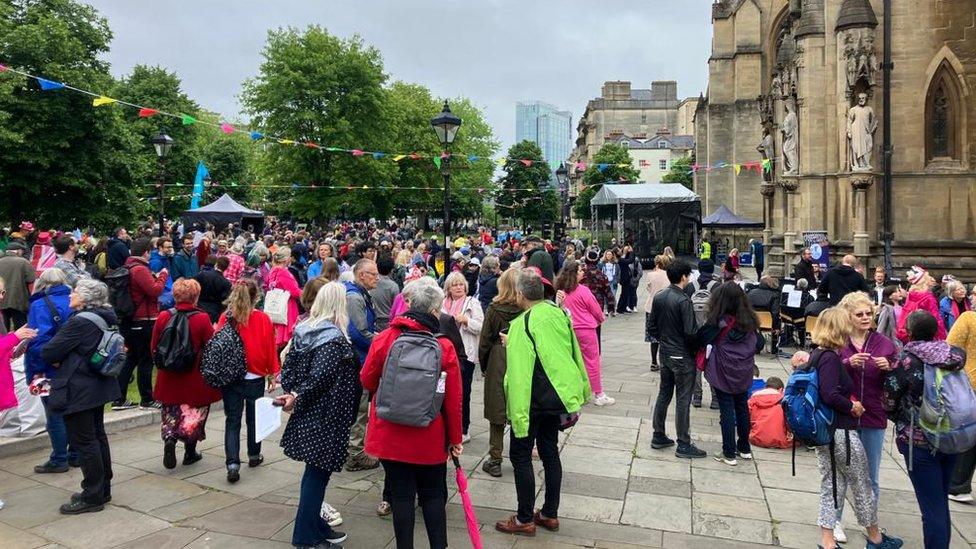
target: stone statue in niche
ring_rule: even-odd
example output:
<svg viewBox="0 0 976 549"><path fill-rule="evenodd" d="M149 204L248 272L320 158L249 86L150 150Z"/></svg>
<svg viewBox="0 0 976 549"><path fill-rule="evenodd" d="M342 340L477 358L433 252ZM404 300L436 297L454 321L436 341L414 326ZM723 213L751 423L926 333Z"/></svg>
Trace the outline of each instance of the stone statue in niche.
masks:
<svg viewBox="0 0 976 549"><path fill-rule="evenodd" d="M849 109L847 117L847 129L848 147L850 158L849 164L851 172L870 172L872 168L872 159L874 144L874 135L878 127L878 123L872 108L866 104L868 97L866 93L860 93L857 97L857 104Z"/></svg>
<svg viewBox="0 0 976 549"><path fill-rule="evenodd" d="M771 131L770 132L771 123L764 121L763 137L761 143L757 146L757 150L760 154L763 160L771 160L775 158L774 143ZM773 170L763 170L763 176L764 182L771 183L772 181Z"/></svg>
<svg viewBox="0 0 976 549"><path fill-rule="evenodd" d="M782 175L798 175L798 118L796 112L796 107L792 100L785 101L786 114L780 128L782 135Z"/></svg>

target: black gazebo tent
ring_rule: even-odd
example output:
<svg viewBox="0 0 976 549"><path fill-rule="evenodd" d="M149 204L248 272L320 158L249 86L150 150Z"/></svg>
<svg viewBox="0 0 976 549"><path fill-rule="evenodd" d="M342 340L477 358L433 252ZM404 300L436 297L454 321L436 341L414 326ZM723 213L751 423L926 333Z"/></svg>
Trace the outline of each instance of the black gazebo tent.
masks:
<svg viewBox="0 0 976 549"><path fill-rule="evenodd" d="M708 228L764 228L764 223L760 221L755 221L744 218L734 213L723 204L714 212L702 220L702 226Z"/></svg>
<svg viewBox="0 0 976 549"><path fill-rule="evenodd" d="M181 216L183 223L186 227L208 223L218 227L224 227L231 223L238 223L243 229L252 225L256 231L264 227L264 212L250 209L243 206L237 202L226 193L218 199L211 203L193 210L187 210Z"/></svg>
<svg viewBox="0 0 976 549"><path fill-rule="evenodd" d="M604 184L591 201L591 211L594 236L602 229L609 229L621 242L632 242L638 257L648 258L660 253L665 246L671 246L678 255L696 255L701 225L701 203L698 195L681 185L657 183L646 184L619 183L615 184Z"/></svg>

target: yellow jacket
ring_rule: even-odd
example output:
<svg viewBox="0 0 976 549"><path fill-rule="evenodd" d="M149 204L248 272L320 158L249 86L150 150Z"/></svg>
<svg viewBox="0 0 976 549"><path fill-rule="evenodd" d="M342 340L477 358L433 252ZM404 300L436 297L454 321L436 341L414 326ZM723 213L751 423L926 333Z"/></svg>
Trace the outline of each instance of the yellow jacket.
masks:
<svg viewBox="0 0 976 549"><path fill-rule="evenodd" d="M962 348L966 353L966 357L965 370L970 379L973 388L976 389L976 312L970 311L966 311L960 315L953 325L947 336L947 343Z"/></svg>

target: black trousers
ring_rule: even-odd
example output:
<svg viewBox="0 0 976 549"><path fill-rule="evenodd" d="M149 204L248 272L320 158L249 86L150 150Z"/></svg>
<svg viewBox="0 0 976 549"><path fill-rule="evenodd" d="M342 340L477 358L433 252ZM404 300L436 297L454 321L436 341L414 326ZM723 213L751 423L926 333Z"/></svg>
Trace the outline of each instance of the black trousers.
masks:
<svg viewBox="0 0 976 549"><path fill-rule="evenodd" d="M953 495L970 494L972 491L972 482L976 465L976 446L967 451L958 455L955 464L951 477L951 481L949 487L949 493Z"/></svg>
<svg viewBox="0 0 976 549"><path fill-rule="evenodd" d="M112 464L109 444L104 428L104 406L100 406L63 416L67 431L69 444L77 451L83 476L81 484L83 500L89 503L103 503L111 494L110 482L113 477Z"/></svg>
<svg viewBox="0 0 976 549"><path fill-rule="evenodd" d="M4 318L4 322L7 324L7 328L11 331L15 331L26 324L27 320L27 313L16 309L8 308L3 308L2 313Z"/></svg>
<svg viewBox="0 0 976 549"><path fill-rule="evenodd" d="M462 407L462 430L467 435L470 424L470 404L474 372L476 368L475 364L470 361L466 360L461 363L462 385L463 392Z"/></svg>
<svg viewBox="0 0 976 549"><path fill-rule="evenodd" d="M127 362L118 377L122 401L126 400L126 396L133 372L137 371L137 383L140 395L141 404L147 404L153 401L152 392L152 375L153 365L151 357L151 340L154 321L150 320L141 320L137 321L122 321L121 330L127 349Z"/></svg>
<svg viewBox="0 0 976 549"><path fill-rule="evenodd" d="M447 528L446 505L447 500L446 463L435 465L420 465L388 460L381 460L386 475L385 490L389 491L389 502L391 506L397 549L414 549L415 510L418 499L426 528L430 549L442 549L447 547Z"/></svg>
<svg viewBox="0 0 976 549"><path fill-rule="evenodd" d="M530 417L528 436L524 438L517 438L513 430L510 439L510 459L513 465L518 503L517 517L520 523L532 522L536 495L534 469L532 463L532 448L536 445L545 473L545 500L540 512L547 518L558 518L558 510L560 499L562 468L558 448L558 437L559 417L552 415Z"/></svg>
<svg viewBox="0 0 976 549"><path fill-rule="evenodd" d="M620 285L620 294L617 305L617 313L622 313L631 308L636 308L637 298L636 288L630 282L622 282Z"/></svg>
<svg viewBox="0 0 976 549"><path fill-rule="evenodd" d="M240 437L242 413L245 417L247 430L247 454L249 458L261 455L261 442L256 442L254 402L265 394L265 378L246 379L222 388L222 392L225 416L225 462L228 467L240 465Z"/></svg>

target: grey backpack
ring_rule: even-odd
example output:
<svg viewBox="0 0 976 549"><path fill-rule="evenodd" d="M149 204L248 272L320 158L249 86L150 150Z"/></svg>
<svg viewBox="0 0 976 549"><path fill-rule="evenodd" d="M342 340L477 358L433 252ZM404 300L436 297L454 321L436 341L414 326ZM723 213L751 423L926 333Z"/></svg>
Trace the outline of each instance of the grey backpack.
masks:
<svg viewBox="0 0 976 549"><path fill-rule="evenodd" d="M708 283L704 289L696 279L692 284L694 291L691 297L692 306L695 314L696 320L699 326L703 326L707 320L708 306L711 291L717 283L714 279Z"/></svg>
<svg viewBox="0 0 976 549"><path fill-rule="evenodd" d="M393 423L416 427L425 427L431 423L440 411L444 397L444 389L441 378L442 349L434 333L418 331L404 331L393 343L386 358L375 401L376 413L378 417Z"/></svg>
<svg viewBox="0 0 976 549"><path fill-rule="evenodd" d="M127 359L126 349L124 339L116 326L109 326L103 318L94 312L79 312L78 316L95 324L100 330L102 334L98 345L90 360L91 367L105 377L117 377L125 366Z"/></svg>

